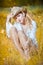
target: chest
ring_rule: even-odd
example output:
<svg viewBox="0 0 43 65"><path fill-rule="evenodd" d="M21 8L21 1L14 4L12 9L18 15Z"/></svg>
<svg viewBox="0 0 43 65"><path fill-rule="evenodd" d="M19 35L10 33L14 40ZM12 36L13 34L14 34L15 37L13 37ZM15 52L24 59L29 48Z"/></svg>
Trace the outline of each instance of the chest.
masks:
<svg viewBox="0 0 43 65"><path fill-rule="evenodd" d="M32 29L32 25L30 24L31 25L28 24L26 25L22 25L22 27L25 33L26 32L30 32Z"/></svg>

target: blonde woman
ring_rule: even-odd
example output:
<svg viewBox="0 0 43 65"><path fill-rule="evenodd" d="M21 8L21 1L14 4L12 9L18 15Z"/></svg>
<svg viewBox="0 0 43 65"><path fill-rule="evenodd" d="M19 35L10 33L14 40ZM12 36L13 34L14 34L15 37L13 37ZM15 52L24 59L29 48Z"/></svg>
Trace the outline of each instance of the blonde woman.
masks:
<svg viewBox="0 0 43 65"><path fill-rule="evenodd" d="M31 51L30 49L31 45L33 49L33 46L35 48L36 47L37 49L37 43L35 35L36 29L36 22L32 20L30 16L28 15L27 11L28 10L22 7L14 7L11 9L11 13L7 16L6 27L6 31L7 35L14 43L16 47L19 51L21 55L24 55L22 56L26 59L29 59L30 58L29 51ZM12 25L10 22L12 18L16 20L14 24Z"/></svg>

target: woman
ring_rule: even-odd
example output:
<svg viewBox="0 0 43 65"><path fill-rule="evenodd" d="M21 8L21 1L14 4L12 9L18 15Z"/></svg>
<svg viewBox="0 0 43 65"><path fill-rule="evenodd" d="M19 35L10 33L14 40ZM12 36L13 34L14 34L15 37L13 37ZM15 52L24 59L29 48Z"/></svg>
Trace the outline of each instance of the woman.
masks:
<svg viewBox="0 0 43 65"><path fill-rule="evenodd" d="M14 7L11 9L11 13L7 16L7 21L6 21L6 33L7 33L7 35L14 43L16 47L22 55L24 56L25 59L27 59L30 58L29 52L31 51L30 48L32 46L33 49L33 47L36 49L37 47L36 45L37 45L36 37L35 37L35 32L36 32L36 24L35 21L32 20L31 17L28 15L27 10L24 8L23 7ZM13 25L10 22L13 17L16 21ZM35 48L36 47L36 48Z"/></svg>

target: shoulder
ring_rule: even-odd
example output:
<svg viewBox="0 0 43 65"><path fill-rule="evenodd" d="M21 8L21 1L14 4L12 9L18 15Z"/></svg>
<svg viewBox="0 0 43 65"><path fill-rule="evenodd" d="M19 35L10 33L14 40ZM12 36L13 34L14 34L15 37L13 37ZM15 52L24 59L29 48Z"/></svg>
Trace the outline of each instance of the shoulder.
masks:
<svg viewBox="0 0 43 65"><path fill-rule="evenodd" d="M14 27L16 27L20 28L21 26L22 25L18 22L15 22L14 25Z"/></svg>
<svg viewBox="0 0 43 65"><path fill-rule="evenodd" d="M35 29L37 26L35 21L33 20L32 19L32 24Z"/></svg>
<svg viewBox="0 0 43 65"><path fill-rule="evenodd" d="M33 20L32 19L32 24L35 25L36 25L36 22Z"/></svg>
<svg viewBox="0 0 43 65"><path fill-rule="evenodd" d="M18 31L21 30L22 30L22 26L19 22L15 22L14 25L14 26Z"/></svg>

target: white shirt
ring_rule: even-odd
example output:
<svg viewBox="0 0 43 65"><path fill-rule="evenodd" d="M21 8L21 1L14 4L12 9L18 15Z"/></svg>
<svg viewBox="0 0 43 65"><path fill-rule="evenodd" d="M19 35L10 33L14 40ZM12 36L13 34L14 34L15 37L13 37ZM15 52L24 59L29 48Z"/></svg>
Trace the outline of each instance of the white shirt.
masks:
<svg viewBox="0 0 43 65"><path fill-rule="evenodd" d="M36 29L36 22L32 20L32 26L33 26L31 31L29 27L26 32L24 33L34 41L32 42L36 42L37 43L35 35ZM6 22L6 32L8 37L10 38L10 30L12 26L14 26L17 30L18 31L22 30L22 25L18 22L16 22L12 25L10 22Z"/></svg>

